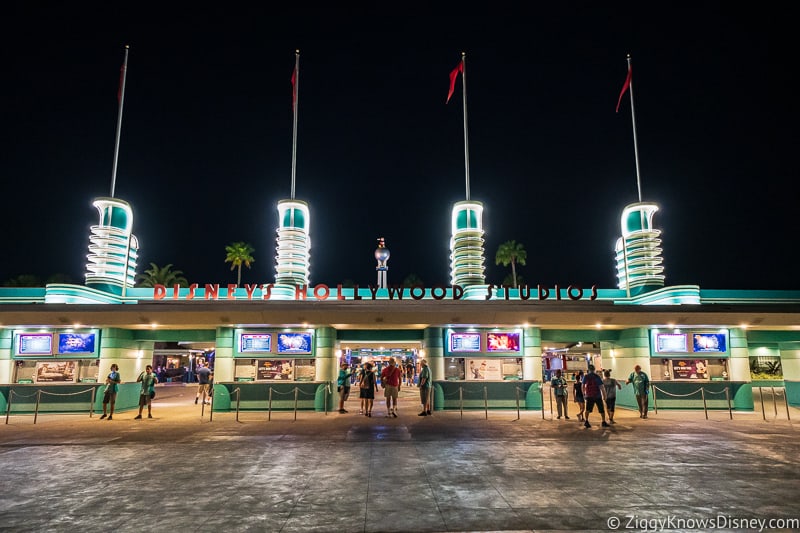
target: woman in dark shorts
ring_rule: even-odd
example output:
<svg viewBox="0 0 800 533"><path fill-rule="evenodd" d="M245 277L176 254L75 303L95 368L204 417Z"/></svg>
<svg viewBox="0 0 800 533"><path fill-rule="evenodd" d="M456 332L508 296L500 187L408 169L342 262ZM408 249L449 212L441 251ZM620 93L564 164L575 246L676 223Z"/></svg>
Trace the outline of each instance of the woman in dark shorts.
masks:
<svg viewBox="0 0 800 533"><path fill-rule="evenodd" d="M360 395L362 406L365 416L371 417L371 413L374 401L375 393L377 389L377 383L372 363L367 362L364 367L364 371L361 376L359 383Z"/></svg>
<svg viewBox="0 0 800 533"><path fill-rule="evenodd" d="M584 417L585 401L582 388L582 384L584 375L584 371L580 370L577 375L573 386L574 388L574 392L573 397L578 409L578 418L579 422L584 422Z"/></svg>

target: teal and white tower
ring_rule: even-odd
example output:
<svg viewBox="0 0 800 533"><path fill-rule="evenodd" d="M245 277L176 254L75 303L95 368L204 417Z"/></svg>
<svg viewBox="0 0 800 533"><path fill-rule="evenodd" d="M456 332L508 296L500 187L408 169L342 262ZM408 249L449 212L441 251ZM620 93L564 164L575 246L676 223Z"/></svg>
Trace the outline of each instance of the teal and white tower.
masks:
<svg viewBox="0 0 800 533"><path fill-rule="evenodd" d="M137 237L132 233L133 221L132 209L127 202L113 198L97 198L93 204L99 213L99 224L91 226L88 260L86 267L85 282L87 286L108 292L124 295L127 287L134 287L139 246Z"/></svg>
<svg viewBox="0 0 800 533"><path fill-rule="evenodd" d="M621 236L617 241L615 247L618 287L630 295L634 295L664 286L665 277L663 273L661 241L660 237L661 231L653 226L653 218L658 209L657 204L642 202L627 205L623 211L621 218Z"/></svg>
<svg viewBox="0 0 800 533"><path fill-rule="evenodd" d="M305 202L297 200L283 200L278 203L279 226L277 230L277 242L276 285L308 285L310 276L310 249L311 245L309 232L310 218L308 206Z"/></svg>
<svg viewBox="0 0 800 533"><path fill-rule="evenodd" d="M480 202L472 201L460 201L453 206L451 227L452 233L450 244L451 284L465 287L475 285L481 285L485 284L484 234L482 219L483 207Z"/></svg>

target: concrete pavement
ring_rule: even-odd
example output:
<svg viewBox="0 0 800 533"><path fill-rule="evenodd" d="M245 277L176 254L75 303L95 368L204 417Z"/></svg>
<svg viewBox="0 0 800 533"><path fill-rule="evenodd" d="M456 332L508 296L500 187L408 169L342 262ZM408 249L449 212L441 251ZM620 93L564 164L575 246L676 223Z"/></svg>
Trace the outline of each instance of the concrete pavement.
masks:
<svg viewBox="0 0 800 533"><path fill-rule="evenodd" d="M791 409L792 422L780 410L763 421L759 405L754 413L711 412L707 421L702 411L661 411L642 421L634 411L618 410L616 425L601 429L597 412L591 416L592 429L583 428L576 420L550 420L550 413L501 411L442 412L420 418L417 389L403 390L398 418L386 418L380 392L371 419L358 414L358 400L348 401L349 414L272 412L242 412L237 423L234 413L201 414L202 406L194 404L194 386L159 386L152 419L133 420L136 412L117 413L112 422L85 415L40 415L35 426L31 415L10 417L9 424L0 424L0 531L168 531L172 533L198 531L335 532L608 531L618 524L619 531L740 531L762 523L782 531L800 530L800 438L798 409Z"/></svg>

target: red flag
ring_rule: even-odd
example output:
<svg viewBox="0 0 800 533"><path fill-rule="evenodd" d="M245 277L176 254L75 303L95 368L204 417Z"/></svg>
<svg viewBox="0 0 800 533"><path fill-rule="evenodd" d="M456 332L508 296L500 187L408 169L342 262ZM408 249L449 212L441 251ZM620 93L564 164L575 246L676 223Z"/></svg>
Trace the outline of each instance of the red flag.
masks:
<svg viewBox="0 0 800 533"><path fill-rule="evenodd" d="M456 79L459 73L463 72L463 59L454 70L453 69L449 75L450 81L449 90L447 98L446 103L448 103L454 91Z"/></svg>
<svg viewBox="0 0 800 533"><path fill-rule="evenodd" d="M293 70L291 78L292 88L292 109L294 109L296 105L297 95L296 83L297 79L297 66Z"/></svg>
<svg viewBox="0 0 800 533"><path fill-rule="evenodd" d="M616 109L618 113L621 102L623 96L628 89L630 85L632 77L632 69L630 65L629 66L627 76L619 96L618 103Z"/></svg>

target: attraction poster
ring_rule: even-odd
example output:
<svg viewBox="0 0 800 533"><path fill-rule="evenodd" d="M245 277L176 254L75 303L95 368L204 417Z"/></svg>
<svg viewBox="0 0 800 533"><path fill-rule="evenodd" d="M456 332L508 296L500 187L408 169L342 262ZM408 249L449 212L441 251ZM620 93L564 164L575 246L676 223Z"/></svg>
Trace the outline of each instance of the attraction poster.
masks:
<svg viewBox="0 0 800 533"><path fill-rule="evenodd" d="M76 378L76 361L61 361L57 362L52 361L48 362L37 362L35 377L36 383L57 382L75 382Z"/></svg>
<svg viewBox="0 0 800 533"><path fill-rule="evenodd" d="M503 360L499 359L470 359L468 363L467 380L503 380L503 370L502 368Z"/></svg>
<svg viewBox="0 0 800 533"><path fill-rule="evenodd" d="M292 360L259 360L257 372L257 380L292 380Z"/></svg>
<svg viewBox="0 0 800 533"><path fill-rule="evenodd" d="M709 378L708 368L708 364L707 360L671 359L673 379L680 380L701 380Z"/></svg>

